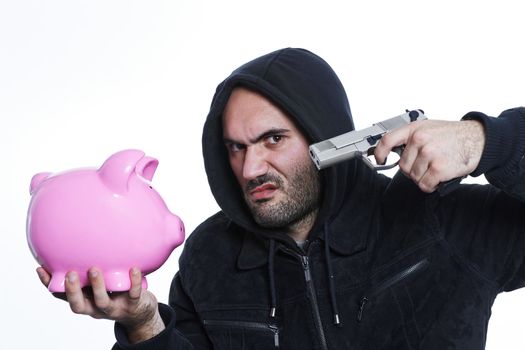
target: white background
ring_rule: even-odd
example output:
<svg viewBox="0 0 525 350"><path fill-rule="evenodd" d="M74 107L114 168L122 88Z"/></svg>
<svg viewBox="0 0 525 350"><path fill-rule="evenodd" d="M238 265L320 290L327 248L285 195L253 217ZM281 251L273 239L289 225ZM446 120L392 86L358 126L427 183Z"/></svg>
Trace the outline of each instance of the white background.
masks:
<svg viewBox="0 0 525 350"><path fill-rule="evenodd" d="M28 249L25 237L25 218L29 198L28 185L33 173L99 165L112 153L125 148L138 148L161 160L153 184L173 211L182 217L189 232L218 209L209 191L202 164L200 143L201 129L216 85L239 65L257 56L287 46L308 48L325 58L338 73L348 93L357 129L399 114L406 108L422 108L430 118L456 120L472 109L496 116L504 109L525 104L523 86L525 78L524 14L518 1L305 1L110 1L80 0L16 1L0 0L0 140L2 152L0 210L1 321L0 326L0 349L108 349L114 341L112 323L72 314L65 303L52 297L40 283L34 270L37 266ZM525 345L525 292L520 291L499 296L493 308L493 316L489 324L488 349L523 349ZM177 267L179 247L162 268L149 277L150 289L166 303L170 280Z"/></svg>

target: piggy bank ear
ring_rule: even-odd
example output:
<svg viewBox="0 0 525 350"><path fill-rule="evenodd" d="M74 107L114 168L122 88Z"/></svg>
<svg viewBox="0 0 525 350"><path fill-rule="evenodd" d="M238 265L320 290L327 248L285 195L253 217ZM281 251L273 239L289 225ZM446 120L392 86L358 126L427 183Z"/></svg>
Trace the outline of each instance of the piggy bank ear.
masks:
<svg viewBox="0 0 525 350"><path fill-rule="evenodd" d="M34 194L33 193L40 184L47 178L48 178L51 173L47 172L42 172L44 173L39 173L33 176L31 180L30 187L30 194Z"/></svg>
<svg viewBox="0 0 525 350"><path fill-rule="evenodd" d="M135 176L135 169L140 160L144 158L144 152L137 150L125 150L116 153L109 157L98 170L99 175L103 183L107 185L112 190L119 194L125 194L128 189L128 183L130 176Z"/></svg>
<svg viewBox="0 0 525 350"><path fill-rule="evenodd" d="M137 164L136 167L136 171L139 176L147 180L147 181L151 181L159 163L157 159L148 156L144 156Z"/></svg>

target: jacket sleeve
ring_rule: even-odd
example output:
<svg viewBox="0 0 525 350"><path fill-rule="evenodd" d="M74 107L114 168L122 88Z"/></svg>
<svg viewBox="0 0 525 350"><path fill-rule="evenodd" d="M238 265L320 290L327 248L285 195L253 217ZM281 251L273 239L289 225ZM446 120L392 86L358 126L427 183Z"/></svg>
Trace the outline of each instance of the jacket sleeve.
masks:
<svg viewBox="0 0 525 350"><path fill-rule="evenodd" d="M442 232L453 253L471 273L477 275L494 286L497 292L508 291L525 286L525 163L524 159L525 149L525 108L516 108L505 111L496 119L477 112L468 113L463 119L477 119L485 125L486 141L484 152L479 165L472 175L484 174L491 185L465 185L449 195L441 198L438 214Z"/></svg>
<svg viewBox="0 0 525 350"><path fill-rule="evenodd" d="M174 278L171 286L169 300L169 306L164 304L159 303L159 312L166 326L165 330L153 338L138 344L130 344L127 337L124 327L118 323L115 324L115 334L117 342L111 350L200 350L213 349L197 317L190 299L183 290L179 273L177 273Z"/></svg>
<svg viewBox="0 0 525 350"><path fill-rule="evenodd" d="M486 138L485 146L482 157L478 166L471 175L476 176L483 174L491 184L508 194L517 198L525 202L525 107L520 107L507 110L501 113L498 118L491 117L479 112L470 112L462 118L465 120L478 120L484 125Z"/></svg>

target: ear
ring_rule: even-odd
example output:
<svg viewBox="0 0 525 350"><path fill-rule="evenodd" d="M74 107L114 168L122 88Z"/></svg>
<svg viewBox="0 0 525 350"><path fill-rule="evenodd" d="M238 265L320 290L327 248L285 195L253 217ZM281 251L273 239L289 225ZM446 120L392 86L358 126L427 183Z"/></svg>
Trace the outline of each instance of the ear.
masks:
<svg viewBox="0 0 525 350"><path fill-rule="evenodd" d="M141 177L147 180L147 181L151 181L158 166L158 160L154 158L147 156L145 156L137 163L136 168L136 173Z"/></svg>
<svg viewBox="0 0 525 350"><path fill-rule="evenodd" d="M30 194L32 195L33 193L40 184L52 174L48 172L42 172L44 173L39 173L33 176L31 180L30 187Z"/></svg>
<svg viewBox="0 0 525 350"><path fill-rule="evenodd" d="M135 176L135 169L140 160L144 158L144 151L130 149L118 152L109 157L98 170L98 173L103 183L118 194L125 194L128 189L128 183L130 176Z"/></svg>

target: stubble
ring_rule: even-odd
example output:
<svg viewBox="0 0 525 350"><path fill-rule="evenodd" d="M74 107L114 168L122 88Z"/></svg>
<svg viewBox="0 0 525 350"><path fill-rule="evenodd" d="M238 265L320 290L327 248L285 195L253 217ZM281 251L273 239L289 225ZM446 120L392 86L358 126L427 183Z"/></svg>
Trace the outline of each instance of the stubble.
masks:
<svg viewBox="0 0 525 350"><path fill-rule="evenodd" d="M310 218L316 213L319 207L320 197L320 177L318 171L310 161L306 163L298 165L294 168L286 187L282 178L276 174L268 173L248 182L244 191L245 199L253 216L255 221L261 226L267 228L280 228L293 226L300 222ZM273 198L254 201L251 200L248 195L250 191L257 187L268 183L272 184L285 194L284 199L277 201Z"/></svg>

